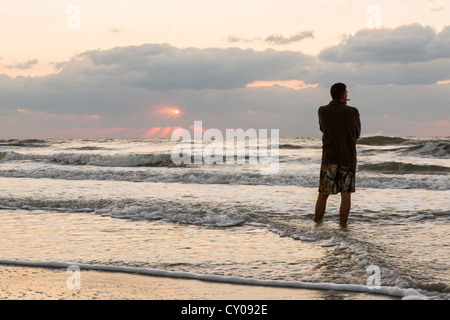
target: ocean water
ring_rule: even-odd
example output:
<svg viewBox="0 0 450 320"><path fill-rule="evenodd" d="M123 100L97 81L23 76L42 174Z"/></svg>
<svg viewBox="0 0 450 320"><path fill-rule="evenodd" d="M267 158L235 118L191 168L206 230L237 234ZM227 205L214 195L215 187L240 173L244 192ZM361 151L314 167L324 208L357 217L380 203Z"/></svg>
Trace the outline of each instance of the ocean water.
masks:
<svg viewBox="0 0 450 320"><path fill-rule="evenodd" d="M338 226L339 196L330 196L323 224L317 225L312 221L317 193L321 152L321 140L313 138L280 138L278 171L269 173L261 171L261 163L237 162L174 164L170 153L180 144L169 139L124 139L0 140L0 222L2 226L0 264L65 266L76 263L86 268L103 269L228 282L373 293L404 298L450 299L450 137L427 138L370 136L361 138L357 144L358 160L356 192L352 197L352 208L347 229ZM248 149L243 149L244 159L249 160Z"/></svg>

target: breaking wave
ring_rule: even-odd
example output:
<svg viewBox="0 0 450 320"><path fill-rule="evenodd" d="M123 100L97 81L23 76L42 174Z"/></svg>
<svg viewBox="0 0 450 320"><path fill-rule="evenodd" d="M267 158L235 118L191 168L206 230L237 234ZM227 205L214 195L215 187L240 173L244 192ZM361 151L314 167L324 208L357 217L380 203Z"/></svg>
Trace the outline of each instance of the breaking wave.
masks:
<svg viewBox="0 0 450 320"><path fill-rule="evenodd" d="M441 158L450 159L450 141L434 141L430 142L427 142L414 147L412 147L408 150L407 155L410 156L428 157L435 158Z"/></svg>
<svg viewBox="0 0 450 320"><path fill-rule="evenodd" d="M0 140L0 146L9 147L43 147L48 145L49 141L45 140L35 139L8 139L6 140Z"/></svg>
<svg viewBox="0 0 450 320"><path fill-rule="evenodd" d="M357 144L362 145L378 146L395 145L407 143L409 140L404 138L398 137L378 136L370 136L368 137L364 137L360 138L357 142Z"/></svg>
<svg viewBox="0 0 450 320"><path fill-rule="evenodd" d="M0 177L17 178L34 178L39 179L44 178L71 180L100 180L142 182L152 182L210 184L253 185L270 185L291 186L318 187L318 173L281 172L276 175L264 175L258 172L243 172L227 171L215 172L194 168L186 168L182 170L161 170L162 168L137 168L133 171L109 168L86 168L75 170L63 167L39 168L31 170L21 169L0 169ZM411 176L403 174L376 176L372 174L369 167L364 169L357 175L356 182L357 187L372 188L414 189L445 190L450 189L450 180L447 175L442 173L423 177L419 175ZM380 170L375 166L374 170Z"/></svg>
<svg viewBox="0 0 450 320"><path fill-rule="evenodd" d="M0 160L8 161L27 160L39 162L45 162L66 165L88 165L104 167L131 167L152 166L156 167L169 166L175 166L171 159L171 154L116 154L112 155L87 153L60 153L48 155L34 154L24 154L12 151L0 153Z"/></svg>
<svg viewBox="0 0 450 320"><path fill-rule="evenodd" d="M364 171L371 171L389 174L446 174L450 173L450 167L441 166L435 165L418 165L409 163L393 162L383 162L381 163L363 164L359 165L359 170Z"/></svg>

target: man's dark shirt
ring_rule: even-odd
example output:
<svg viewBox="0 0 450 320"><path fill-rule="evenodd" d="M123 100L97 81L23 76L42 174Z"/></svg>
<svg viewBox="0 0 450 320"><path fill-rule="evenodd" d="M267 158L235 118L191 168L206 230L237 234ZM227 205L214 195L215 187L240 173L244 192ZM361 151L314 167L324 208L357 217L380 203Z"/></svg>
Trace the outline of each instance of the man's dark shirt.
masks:
<svg viewBox="0 0 450 320"><path fill-rule="evenodd" d="M320 129L323 133L322 140L323 144L322 151L322 160L332 164L351 165L356 165L356 142L360 135L361 131L360 115L358 109L353 107L347 106L343 101L333 100L328 105L320 107L318 111Z"/></svg>

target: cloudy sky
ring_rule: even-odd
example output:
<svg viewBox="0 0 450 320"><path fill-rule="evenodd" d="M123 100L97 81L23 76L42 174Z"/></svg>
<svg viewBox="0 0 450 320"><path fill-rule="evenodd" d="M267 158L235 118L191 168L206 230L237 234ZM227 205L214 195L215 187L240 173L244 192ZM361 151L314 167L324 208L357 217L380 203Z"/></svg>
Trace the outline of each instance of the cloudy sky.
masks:
<svg viewBox="0 0 450 320"><path fill-rule="evenodd" d="M446 0L321 0L311 1L289 0L88 0L22 0L3 2L0 11L0 122L0 139L19 138L168 137L175 127L189 128L196 121L202 121L204 128L280 129L280 136L318 137L317 108L329 102L329 87L337 81L348 84L350 104L360 110L364 135L423 136L450 135L450 3Z"/></svg>

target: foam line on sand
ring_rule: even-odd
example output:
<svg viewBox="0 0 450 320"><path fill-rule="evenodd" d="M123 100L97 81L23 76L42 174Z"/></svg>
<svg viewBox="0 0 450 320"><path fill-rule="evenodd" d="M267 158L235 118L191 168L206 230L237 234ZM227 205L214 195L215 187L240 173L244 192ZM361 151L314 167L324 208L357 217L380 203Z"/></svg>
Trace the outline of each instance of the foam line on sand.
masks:
<svg viewBox="0 0 450 320"><path fill-rule="evenodd" d="M28 267L61 268L67 269L76 266L81 270L87 270L142 275L179 279L199 280L199 281L252 286L282 288L318 290L329 290L341 292L372 294L382 295L407 299L422 299L427 298L418 291L414 289L407 289L396 287L375 287L362 285L350 284L320 283L311 283L299 281L266 280L205 274L199 274L187 272L179 272L156 269L106 265L86 264L66 262L50 261L28 261L6 260L0 260L0 264L4 265Z"/></svg>

